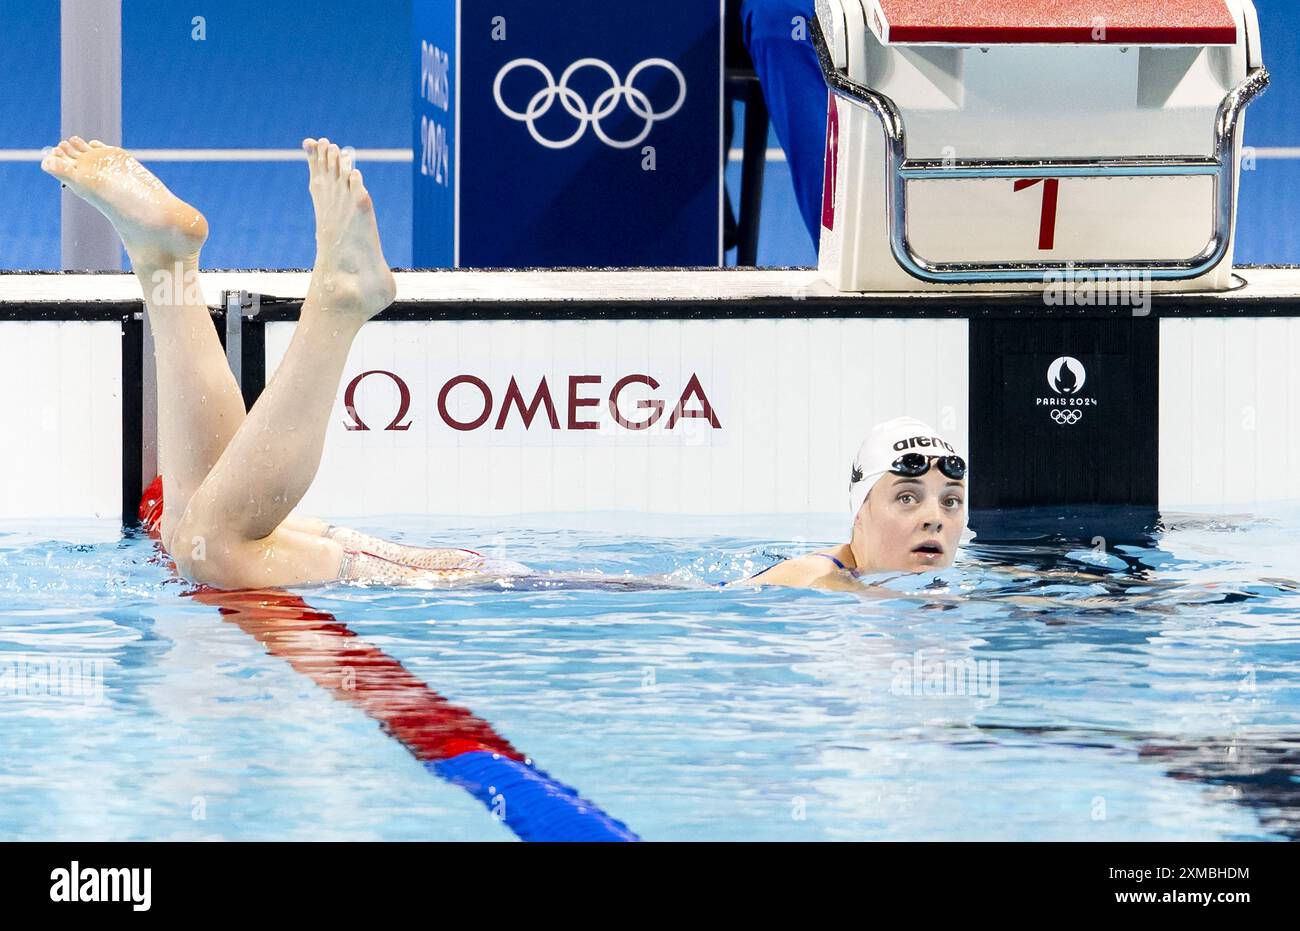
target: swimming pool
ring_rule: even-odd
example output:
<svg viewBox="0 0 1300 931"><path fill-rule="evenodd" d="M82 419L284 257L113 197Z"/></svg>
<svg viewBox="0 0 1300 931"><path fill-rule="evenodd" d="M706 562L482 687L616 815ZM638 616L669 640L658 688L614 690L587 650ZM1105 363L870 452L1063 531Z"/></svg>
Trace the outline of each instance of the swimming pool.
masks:
<svg viewBox="0 0 1300 931"><path fill-rule="evenodd" d="M1300 590L1300 505L1245 516L1163 515L1155 526L1140 512L1097 509L1072 520L1041 510L990 522L949 571L890 580L888 597L718 588L785 555L839 539L843 518L652 519L593 513L482 521L397 515L350 525L410 542L451 541L502 552L542 570L667 575L681 590L617 591L573 587L436 591L335 586L296 590L309 616L346 639L347 650L400 665L460 723L497 736L643 840L857 839L1168 840L1300 838ZM283 614L224 614L152 557L154 542L121 534L116 521L0 524L0 839L210 839L513 839L517 834L490 802L425 766L375 716L320 680L322 644L278 633ZM1095 571L1097 580L1042 576L1043 568Z"/></svg>

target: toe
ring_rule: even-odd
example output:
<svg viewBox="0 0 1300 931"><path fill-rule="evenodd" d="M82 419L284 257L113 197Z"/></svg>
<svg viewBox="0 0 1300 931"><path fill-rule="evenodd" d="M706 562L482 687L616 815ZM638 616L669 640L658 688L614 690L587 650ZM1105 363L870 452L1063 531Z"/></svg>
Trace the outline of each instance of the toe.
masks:
<svg viewBox="0 0 1300 931"><path fill-rule="evenodd" d="M89 146L92 148L98 148L106 146L103 142L97 139L93 139L89 141Z"/></svg>
<svg viewBox="0 0 1300 931"><path fill-rule="evenodd" d="M355 149L351 146L347 146L340 150L339 165L338 171L340 178L347 179L350 175L353 169L355 157Z"/></svg>
<svg viewBox="0 0 1300 931"><path fill-rule="evenodd" d="M79 154L69 141L66 140L59 143L57 147L58 151L69 158L74 158Z"/></svg>
<svg viewBox="0 0 1300 931"><path fill-rule="evenodd" d="M361 170L353 168L348 175L348 180L350 189L358 192L363 190L363 182Z"/></svg>
<svg viewBox="0 0 1300 931"><path fill-rule="evenodd" d="M328 149L326 157L326 168L328 177L337 177L338 173L339 151L339 147L335 144L331 144Z"/></svg>
<svg viewBox="0 0 1300 931"><path fill-rule="evenodd" d="M70 175L75 164L61 149L54 147L45 151L40 167L49 174L62 178Z"/></svg>
<svg viewBox="0 0 1300 931"><path fill-rule="evenodd" d="M329 145L329 140L323 137L317 141L315 154L318 169L323 169L325 165L325 160Z"/></svg>
<svg viewBox="0 0 1300 931"><path fill-rule="evenodd" d="M74 135L68 140L77 152L86 152L90 148L87 142L80 136Z"/></svg>

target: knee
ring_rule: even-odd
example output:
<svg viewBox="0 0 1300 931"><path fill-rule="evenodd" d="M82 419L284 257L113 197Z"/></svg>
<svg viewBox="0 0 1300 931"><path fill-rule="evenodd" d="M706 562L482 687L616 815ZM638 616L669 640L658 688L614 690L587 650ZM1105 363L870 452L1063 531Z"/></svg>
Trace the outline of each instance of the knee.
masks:
<svg viewBox="0 0 1300 931"><path fill-rule="evenodd" d="M179 572L190 581L219 588L228 589L247 587L248 577L248 541L234 536L215 522L202 520L188 510L177 525L171 539L169 550Z"/></svg>

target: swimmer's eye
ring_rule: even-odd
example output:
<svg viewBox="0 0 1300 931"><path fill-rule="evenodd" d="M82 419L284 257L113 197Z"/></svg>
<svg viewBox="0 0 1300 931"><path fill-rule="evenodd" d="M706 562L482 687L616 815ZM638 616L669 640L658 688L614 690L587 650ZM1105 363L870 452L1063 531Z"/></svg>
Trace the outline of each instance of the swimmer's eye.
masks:
<svg viewBox="0 0 1300 931"><path fill-rule="evenodd" d="M963 500L961 497L953 495L948 497L946 500L951 503L948 505L953 508L958 508L962 506Z"/></svg>
<svg viewBox="0 0 1300 931"><path fill-rule="evenodd" d="M915 500L915 496L910 493L905 492L899 495L896 500L903 503L909 503L903 500L905 499L910 499Z"/></svg>

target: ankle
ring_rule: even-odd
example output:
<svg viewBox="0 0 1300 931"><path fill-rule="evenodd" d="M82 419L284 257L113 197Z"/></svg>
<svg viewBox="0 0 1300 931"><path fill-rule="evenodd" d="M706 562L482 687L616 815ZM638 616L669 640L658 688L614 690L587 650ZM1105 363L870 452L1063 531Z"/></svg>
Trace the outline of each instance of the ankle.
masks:
<svg viewBox="0 0 1300 931"><path fill-rule="evenodd" d="M140 256L129 251L132 267L149 303L163 306L204 302L199 281L198 253L188 256L168 255Z"/></svg>
<svg viewBox="0 0 1300 931"><path fill-rule="evenodd" d="M340 340L350 344L358 334L365 321L354 312L350 312L344 305L321 301L309 293L300 310L297 327L304 335L313 334L327 335L331 344L339 344Z"/></svg>
<svg viewBox="0 0 1300 931"><path fill-rule="evenodd" d="M307 300L322 309L335 309L347 312L353 312L365 305L365 296L358 274L333 269L326 271L318 268L313 270L307 292Z"/></svg>
<svg viewBox="0 0 1300 931"><path fill-rule="evenodd" d="M179 253L168 250L150 249L124 245L132 268L137 276L147 281L151 281L154 275L160 271L169 274L183 274L193 272L197 273L199 265L199 252Z"/></svg>

